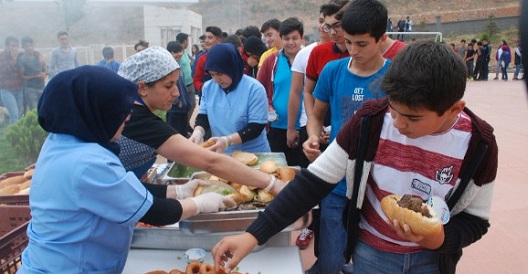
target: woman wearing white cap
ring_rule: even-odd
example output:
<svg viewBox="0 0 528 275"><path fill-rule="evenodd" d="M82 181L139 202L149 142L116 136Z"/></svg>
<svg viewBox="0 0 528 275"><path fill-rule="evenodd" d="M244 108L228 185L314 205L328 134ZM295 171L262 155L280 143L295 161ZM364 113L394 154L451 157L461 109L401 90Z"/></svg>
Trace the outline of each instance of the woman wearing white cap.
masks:
<svg viewBox="0 0 528 275"><path fill-rule="evenodd" d="M176 85L179 74L179 66L172 56L166 49L159 47L150 47L145 50L133 55L123 62L118 73L125 78L138 84L138 92L130 119L125 125L122 138L118 141L121 147L120 159L127 170L133 171L139 178L150 168L155 161L158 154L168 159L178 163L198 168L227 180L256 187L267 188L275 195L284 187L284 183L267 174L262 173L243 164L237 160L226 155L213 152L204 148L190 141L154 114L155 110L169 110L175 98L180 95Z"/></svg>

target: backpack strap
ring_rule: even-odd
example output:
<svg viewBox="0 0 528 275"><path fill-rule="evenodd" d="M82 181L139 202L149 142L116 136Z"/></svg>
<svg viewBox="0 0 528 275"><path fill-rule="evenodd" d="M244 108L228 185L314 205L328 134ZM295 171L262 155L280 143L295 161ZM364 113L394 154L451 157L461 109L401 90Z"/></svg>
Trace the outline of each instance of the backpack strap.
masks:
<svg viewBox="0 0 528 275"><path fill-rule="evenodd" d="M366 115L361 118L359 140L355 164L353 189L352 196L349 202L348 209L348 216L346 220L347 242L344 256L346 262L349 262L351 258L359 232L360 208L357 207L357 203L359 194L359 189L363 172L363 167L368 147L371 122L371 116Z"/></svg>

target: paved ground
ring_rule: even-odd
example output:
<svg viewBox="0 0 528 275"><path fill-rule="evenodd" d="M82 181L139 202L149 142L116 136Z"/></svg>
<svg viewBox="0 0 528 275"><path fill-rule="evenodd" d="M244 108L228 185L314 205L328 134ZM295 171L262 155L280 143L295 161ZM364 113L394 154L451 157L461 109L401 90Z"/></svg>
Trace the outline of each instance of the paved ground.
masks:
<svg viewBox="0 0 528 275"><path fill-rule="evenodd" d="M495 133L499 148L499 164L490 223L491 227L488 233L481 240L466 248L457 269L457 273L487 274L494 273L528 273L528 206L528 98L523 81L512 81L490 80L485 82L468 82L465 98L468 107L495 128ZM312 243L308 249L301 251L305 270L314 262ZM495 76L490 74L491 80Z"/></svg>

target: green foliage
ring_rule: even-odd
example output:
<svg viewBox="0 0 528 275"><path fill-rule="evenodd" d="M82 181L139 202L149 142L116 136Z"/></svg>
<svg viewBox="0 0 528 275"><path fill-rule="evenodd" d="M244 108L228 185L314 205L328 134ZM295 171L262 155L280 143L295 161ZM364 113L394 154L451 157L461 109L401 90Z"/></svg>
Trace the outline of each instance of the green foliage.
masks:
<svg viewBox="0 0 528 275"><path fill-rule="evenodd" d="M489 18L489 22L486 26L486 33L482 35L481 38L483 38L482 36L487 35L488 35L488 41L492 42L491 41L490 39L492 39L499 33L499 29L495 21L494 20L495 16L494 15L490 15Z"/></svg>
<svg viewBox="0 0 528 275"><path fill-rule="evenodd" d="M42 129L38 123L37 113L36 109L28 113L14 124L8 127L5 134L6 141L9 142L16 153L20 158L28 163L35 163L41 148L48 134L47 132Z"/></svg>

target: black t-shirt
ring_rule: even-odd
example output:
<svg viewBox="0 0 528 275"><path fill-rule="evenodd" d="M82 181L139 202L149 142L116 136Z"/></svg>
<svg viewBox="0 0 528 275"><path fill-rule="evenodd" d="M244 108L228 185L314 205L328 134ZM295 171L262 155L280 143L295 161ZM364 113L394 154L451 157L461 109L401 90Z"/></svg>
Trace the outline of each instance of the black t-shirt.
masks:
<svg viewBox="0 0 528 275"><path fill-rule="evenodd" d="M156 158L157 154L156 150L167 140L173 135L178 133L175 129L154 114L146 107L142 105L138 105L134 104L130 120L125 123L125 127L123 131L122 136L118 142L121 147L119 157L126 170L130 170L140 166Z"/></svg>

